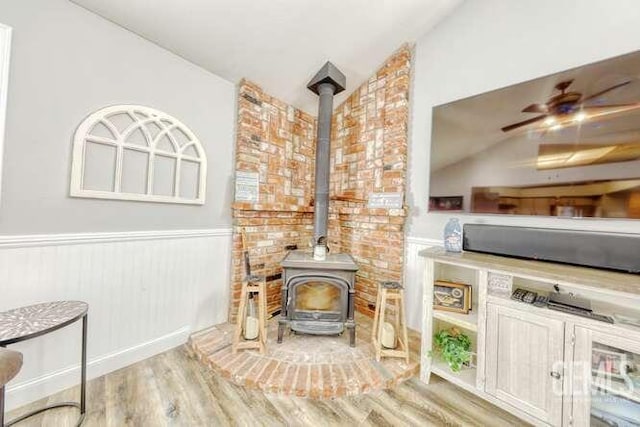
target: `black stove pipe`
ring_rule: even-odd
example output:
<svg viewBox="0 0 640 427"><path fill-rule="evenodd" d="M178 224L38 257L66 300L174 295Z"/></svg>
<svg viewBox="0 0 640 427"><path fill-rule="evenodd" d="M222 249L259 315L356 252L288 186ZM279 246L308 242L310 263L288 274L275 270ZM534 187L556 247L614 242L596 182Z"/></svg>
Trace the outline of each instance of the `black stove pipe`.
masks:
<svg viewBox="0 0 640 427"><path fill-rule="evenodd" d="M315 161L315 194L314 217L314 243L318 243L319 238L323 236L327 238L329 199L329 186L331 130L331 126L333 106L333 98L336 87L330 83L323 83L318 86L319 98L319 104L317 128L316 156Z"/></svg>
<svg viewBox="0 0 640 427"><path fill-rule="evenodd" d="M333 107L333 99L334 95L343 91L346 84L346 77L332 64L328 61L316 75L307 86L310 90L319 95L315 169L315 191L314 214L314 244L318 243L321 237L328 238L328 225L329 193L330 163L331 126Z"/></svg>

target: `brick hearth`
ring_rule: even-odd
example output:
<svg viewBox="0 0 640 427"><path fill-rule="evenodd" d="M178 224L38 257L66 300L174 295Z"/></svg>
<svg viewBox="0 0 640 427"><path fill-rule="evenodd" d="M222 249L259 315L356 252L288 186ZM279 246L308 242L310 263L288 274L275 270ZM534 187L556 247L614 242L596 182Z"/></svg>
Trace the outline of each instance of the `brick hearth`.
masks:
<svg viewBox="0 0 640 427"><path fill-rule="evenodd" d="M234 326L229 323L215 326L192 336L189 344L201 361L236 384L270 393L316 398L331 398L391 388L419 372L418 353L420 342L419 334L410 333L411 360L409 364L398 358L375 361L370 339L371 333L371 320L359 314L357 320L359 326L358 341L355 348L350 348L346 334L340 337L300 335L290 334L282 344L276 344L277 324L274 318L268 325L267 353L263 355L253 350L240 351L234 355L231 351L231 338Z"/></svg>

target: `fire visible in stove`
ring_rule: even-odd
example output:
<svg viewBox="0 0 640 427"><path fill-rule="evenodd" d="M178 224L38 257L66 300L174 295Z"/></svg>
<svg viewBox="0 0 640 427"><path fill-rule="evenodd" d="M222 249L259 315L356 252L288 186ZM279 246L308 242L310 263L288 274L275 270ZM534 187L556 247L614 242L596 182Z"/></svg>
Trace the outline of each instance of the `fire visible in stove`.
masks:
<svg viewBox="0 0 640 427"><path fill-rule="evenodd" d="M326 282L313 281L302 284L297 287L295 307L296 311L317 311L340 312L341 308L341 290L335 286Z"/></svg>

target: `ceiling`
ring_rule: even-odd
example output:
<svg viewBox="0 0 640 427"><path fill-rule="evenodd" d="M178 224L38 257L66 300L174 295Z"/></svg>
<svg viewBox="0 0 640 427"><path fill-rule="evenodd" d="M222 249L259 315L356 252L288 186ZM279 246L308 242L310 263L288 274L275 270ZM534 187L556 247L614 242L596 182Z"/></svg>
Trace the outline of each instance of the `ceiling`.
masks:
<svg viewBox="0 0 640 427"><path fill-rule="evenodd" d="M70 0L75 3L113 22L234 83L245 77L260 85L271 95L315 115L317 111L317 97L306 89L306 84L326 61L332 61L347 77L347 89L335 99L336 104L343 100L364 81L397 49L405 42L412 42L432 28L452 11L462 0L278 0Z"/></svg>
<svg viewBox="0 0 640 427"><path fill-rule="evenodd" d="M590 100L584 107L594 107L611 104L640 103L640 51L587 65L446 104L434 108L431 159L431 171L437 171L488 149L501 142L506 143L527 137L534 144L616 143L621 142L640 141L640 109L636 108L624 114L614 114L594 120L588 119L577 125L572 125L553 131L542 122L536 123L506 132L501 131L501 127L535 117L539 114L522 112L522 109L533 103L546 103L550 97L559 93L554 87L559 82L574 79L567 90L578 92L587 97L619 83L627 81L631 83Z"/></svg>

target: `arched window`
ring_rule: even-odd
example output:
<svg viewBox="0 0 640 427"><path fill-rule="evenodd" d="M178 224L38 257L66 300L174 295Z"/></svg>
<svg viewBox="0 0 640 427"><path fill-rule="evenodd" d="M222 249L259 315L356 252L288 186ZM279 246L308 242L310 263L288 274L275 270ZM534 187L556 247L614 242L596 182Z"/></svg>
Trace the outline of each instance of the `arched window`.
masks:
<svg viewBox="0 0 640 427"><path fill-rule="evenodd" d="M76 197L115 199L173 203L204 204L207 162L203 148L194 134L177 119L165 113L148 107L133 105L119 105L103 108L88 116L79 126L74 135L70 195Z"/></svg>

